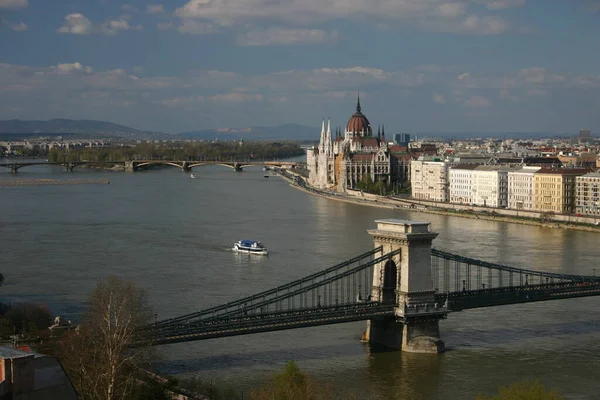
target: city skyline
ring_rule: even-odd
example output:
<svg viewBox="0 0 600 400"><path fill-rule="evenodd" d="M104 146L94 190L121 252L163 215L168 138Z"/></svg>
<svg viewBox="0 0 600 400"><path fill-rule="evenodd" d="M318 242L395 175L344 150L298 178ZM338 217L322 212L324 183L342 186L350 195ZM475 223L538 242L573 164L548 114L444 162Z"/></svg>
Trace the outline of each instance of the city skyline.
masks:
<svg viewBox="0 0 600 400"><path fill-rule="evenodd" d="M417 1L331 1L326 4L312 0L276 3L264 0L245 0L231 8L225 0L202 1L198 0L150 2L105 0L89 4L49 3L38 0L0 0L0 50L0 119L41 119L63 118L104 120L148 130L176 132L227 127L272 126L288 123L317 126L321 118L330 116L334 125L343 126L353 109L359 90L364 111L373 125L384 124L392 132L576 132L589 127L593 133L598 122L600 77L594 69L597 59L599 2L585 1L545 4L540 1L513 0Z"/></svg>

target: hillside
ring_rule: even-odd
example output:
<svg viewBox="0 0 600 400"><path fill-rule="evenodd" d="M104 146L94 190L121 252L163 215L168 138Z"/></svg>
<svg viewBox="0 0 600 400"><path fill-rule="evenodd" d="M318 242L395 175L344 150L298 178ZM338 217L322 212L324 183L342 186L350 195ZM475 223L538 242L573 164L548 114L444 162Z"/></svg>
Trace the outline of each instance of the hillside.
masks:
<svg viewBox="0 0 600 400"><path fill-rule="evenodd" d="M143 132L136 129L125 126L103 121L89 120L54 119L45 121L27 120L0 120L0 133L24 134L39 133L80 133L85 134L124 135L138 134Z"/></svg>
<svg viewBox="0 0 600 400"><path fill-rule="evenodd" d="M212 140L216 139L223 140L237 140L241 139L248 140L318 140L320 131L318 128L310 127L294 124L287 124L273 127L228 128L191 131L179 133L173 136L183 139L197 139Z"/></svg>

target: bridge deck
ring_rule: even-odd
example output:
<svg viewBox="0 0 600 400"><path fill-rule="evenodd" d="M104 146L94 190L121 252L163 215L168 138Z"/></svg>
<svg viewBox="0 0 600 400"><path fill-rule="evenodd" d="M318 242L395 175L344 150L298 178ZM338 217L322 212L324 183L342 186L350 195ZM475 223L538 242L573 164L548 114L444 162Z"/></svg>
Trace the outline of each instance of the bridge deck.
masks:
<svg viewBox="0 0 600 400"><path fill-rule="evenodd" d="M282 312L224 318L193 323L176 324L166 327L162 326L155 331L151 329L145 332L142 339L134 346L156 345L231 336L323 325L365 320L386 316L394 315L394 305L385 305L373 302L366 302L336 307L328 307L301 309Z"/></svg>

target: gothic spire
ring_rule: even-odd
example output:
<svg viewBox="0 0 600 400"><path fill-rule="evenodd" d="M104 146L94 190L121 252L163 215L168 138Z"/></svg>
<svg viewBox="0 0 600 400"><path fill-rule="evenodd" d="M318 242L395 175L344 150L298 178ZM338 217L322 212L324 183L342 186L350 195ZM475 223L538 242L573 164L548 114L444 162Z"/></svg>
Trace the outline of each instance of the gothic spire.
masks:
<svg viewBox="0 0 600 400"><path fill-rule="evenodd" d="M361 112L360 97L359 92L357 96L357 101L356 112Z"/></svg>
<svg viewBox="0 0 600 400"><path fill-rule="evenodd" d="M378 138L381 139L381 127L382 126L378 125Z"/></svg>

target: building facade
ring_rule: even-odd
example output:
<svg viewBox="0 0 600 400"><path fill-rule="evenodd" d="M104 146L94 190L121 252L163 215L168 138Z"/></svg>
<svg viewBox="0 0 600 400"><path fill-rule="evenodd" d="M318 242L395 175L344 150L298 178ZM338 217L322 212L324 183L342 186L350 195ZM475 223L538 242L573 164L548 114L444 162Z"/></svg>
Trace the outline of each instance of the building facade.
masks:
<svg viewBox="0 0 600 400"><path fill-rule="evenodd" d="M576 177L592 171L585 169L542 169L534 174L534 195L533 208L535 211L566 214L567 213L573 213L575 209L575 197Z"/></svg>
<svg viewBox="0 0 600 400"><path fill-rule="evenodd" d="M360 99L358 99L355 113L350 117L343 134L340 129L336 129L332 139L331 122L322 121L321 134L319 145L307 150L307 167L309 175L308 181L310 185L322 189L327 189L341 191L348 189L356 189L360 181L364 181L392 183L397 180L396 171L401 170L401 166L392 169L392 156L389 150L385 137L384 127L379 128L376 136L374 136L370 123L366 117L361 111Z"/></svg>
<svg viewBox="0 0 600 400"><path fill-rule="evenodd" d="M4 347L0 347L0 399L47 399L76 400L78 396L70 380L58 358L42 355L37 353Z"/></svg>
<svg viewBox="0 0 600 400"><path fill-rule="evenodd" d="M462 204L466 204L470 205L473 204L473 170L478 166L471 164L460 164L449 169L449 200L451 203Z"/></svg>
<svg viewBox="0 0 600 400"><path fill-rule="evenodd" d="M472 180L473 190L473 205L502 208L506 208L508 204L508 172L515 169L514 167L509 167L490 165L480 165L473 170L473 176Z"/></svg>
<svg viewBox="0 0 600 400"><path fill-rule="evenodd" d="M594 172L576 177L576 213L585 215L600 216L600 172Z"/></svg>
<svg viewBox="0 0 600 400"><path fill-rule="evenodd" d="M411 194L413 198L434 201L447 202L449 198L449 191L448 172L451 166L455 165L454 161L444 160L439 158L422 156L417 160L411 161L410 169L411 169Z"/></svg>
<svg viewBox="0 0 600 400"><path fill-rule="evenodd" d="M525 166L519 170L508 172L508 208L519 210L533 210L534 186L534 173L541 169L538 167Z"/></svg>

